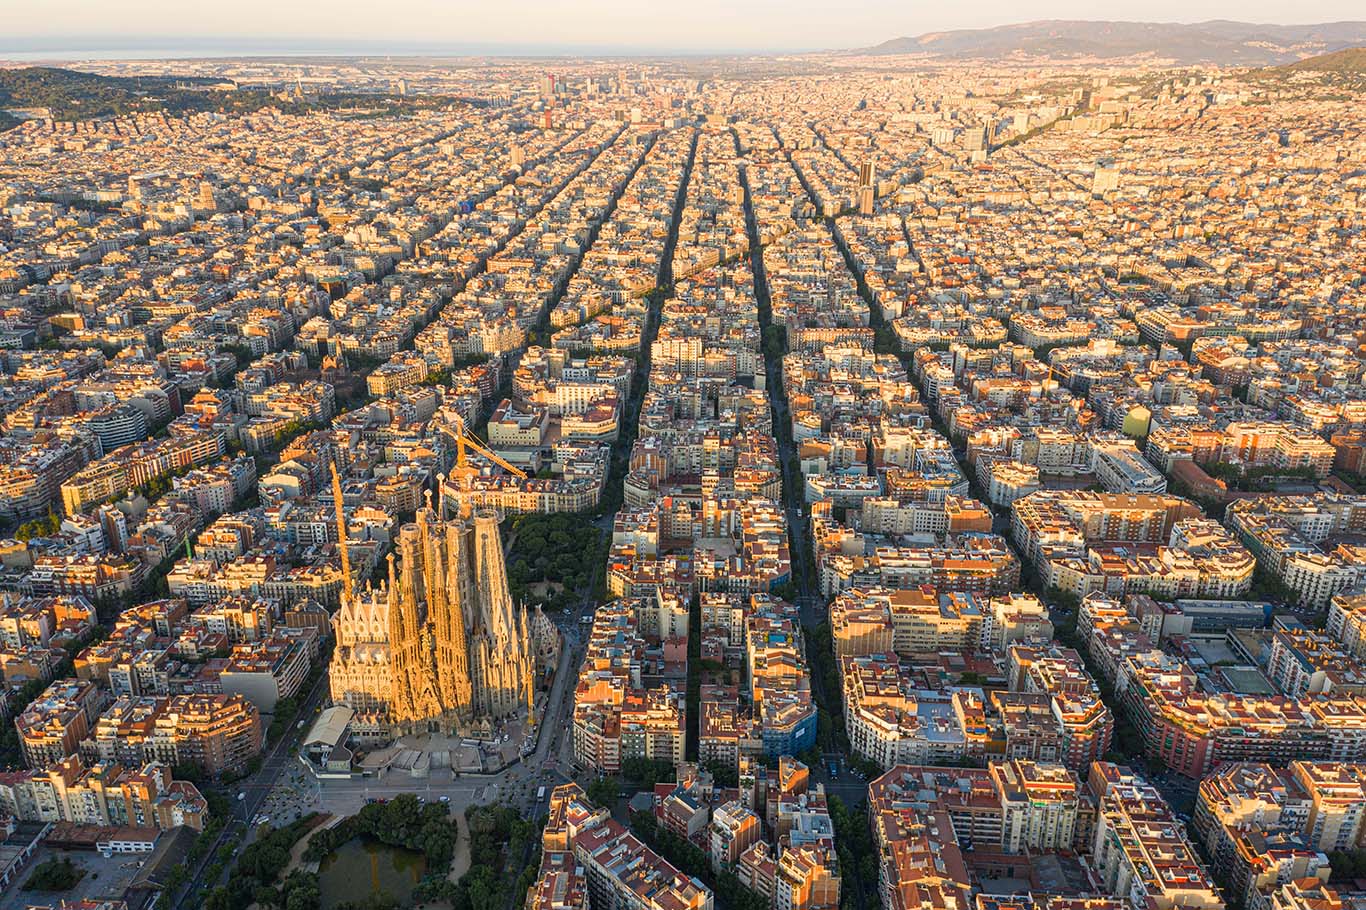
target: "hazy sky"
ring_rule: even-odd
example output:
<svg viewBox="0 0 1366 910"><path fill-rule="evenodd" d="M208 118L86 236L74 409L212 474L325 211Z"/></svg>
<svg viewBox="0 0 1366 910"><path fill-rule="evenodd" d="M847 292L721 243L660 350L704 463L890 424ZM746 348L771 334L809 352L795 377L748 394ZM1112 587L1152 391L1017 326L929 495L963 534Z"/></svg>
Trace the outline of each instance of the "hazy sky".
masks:
<svg viewBox="0 0 1366 910"><path fill-rule="evenodd" d="M912 0L515 0L127 0L0 0L0 50L18 51L57 48L61 39L83 39L83 46L95 46L91 39L194 38L270 40L274 44L306 43L310 49L329 43L398 42L432 45L494 45L506 48L582 47L680 51L844 48L862 46L899 36L953 28L972 28L1045 18L1118 19L1189 22L1215 18L1260 22L1319 22L1366 17L1361 0L1135 0L975 0L959 2Z"/></svg>

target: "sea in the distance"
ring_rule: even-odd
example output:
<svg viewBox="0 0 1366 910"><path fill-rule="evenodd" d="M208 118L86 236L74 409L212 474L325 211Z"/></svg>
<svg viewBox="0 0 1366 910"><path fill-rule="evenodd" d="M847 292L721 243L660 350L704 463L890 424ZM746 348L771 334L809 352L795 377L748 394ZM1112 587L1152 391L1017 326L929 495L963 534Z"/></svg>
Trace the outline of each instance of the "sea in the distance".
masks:
<svg viewBox="0 0 1366 910"><path fill-rule="evenodd" d="M120 40L71 36L42 38L0 37L0 63L65 62L125 60L164 60L263 57L522 57L591 56L614 57L650 56L681 57L753 53L742 50L685 51L617 45L608 46L469 42L338 41L298 39L162 38Z"/></svg>

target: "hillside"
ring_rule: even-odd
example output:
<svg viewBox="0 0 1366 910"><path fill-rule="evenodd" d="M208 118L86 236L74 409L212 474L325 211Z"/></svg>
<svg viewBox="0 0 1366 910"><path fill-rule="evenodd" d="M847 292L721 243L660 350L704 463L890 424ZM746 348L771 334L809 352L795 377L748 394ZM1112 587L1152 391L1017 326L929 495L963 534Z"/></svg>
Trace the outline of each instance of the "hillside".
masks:
<svg viewBox="0 0 1366 910"><path fill-rule="evenodd" d="M1204 63L1232 65L1265 66L1291 63L1310 56L1366 43L1366 22L1342 22L1305 25L1267 25L1218 20L1193 24L1104 21L1047 20L985 29L947 31L894 39L853 53L876 54L915 54L944 59L985 59L1012 56L1063 58L1090 57L1104 58L1149 57L1186 65Z"/></svg>
<svg viewBox="0 0 1366 910"><path fill-rule="evenodd" d="M1344 75L1366 75L1366 47L1354 47L1301 60L1280 68L1287 71L1302 71L1330 73Z"/></svg>
<svg viewBox="0 0 1366 910"><path fill-rule="evenodd" d="M15 69L0 69L0 108L50 108L57 119L91 119L114 116L135 111L169 106L179 109L211 109L214 99L203 92L180 88L173 81L162 78L129 78L109 77L66 69L42 67L27 67Z"/></svg>
<svg viewBox="0 0 1366 910"><path fill-rule="evenodd" d="M91 120L119 116L135 112L161 110L173 113L212 111L240 113L273 106L288 112L318 109L336 110L378 109L395 114L419 107L444 105L453 100L436 96L401 98L385 94L365 94L338 92L306 97L303 101L283 99L260 87L223 91L210 88L214 80L164 77L111 77L61 68L29 67L0 70L0 130L15 123L3 114L4 109L48 108L55 120Z"/></svg>

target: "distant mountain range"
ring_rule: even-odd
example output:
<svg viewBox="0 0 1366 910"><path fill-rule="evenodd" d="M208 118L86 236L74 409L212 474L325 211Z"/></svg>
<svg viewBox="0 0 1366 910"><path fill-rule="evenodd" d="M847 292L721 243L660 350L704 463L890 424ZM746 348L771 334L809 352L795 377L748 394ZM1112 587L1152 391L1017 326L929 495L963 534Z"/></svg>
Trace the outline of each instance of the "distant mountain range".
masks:
<svg viewBox="0 0 1366 910"><path fill-rule="evenodd" d="M912 54L944 59L998 59L1007 57L1112 59L1142 57L1173 62L1180 65L1207 64L1261 66L1280 65L1366 43L1366 20L1302 25L1270 25L1218 20L1192 24L1107 21L1048 20L983 29L934 32L914 37L897 38L850 53L879 55Z"/></svg>

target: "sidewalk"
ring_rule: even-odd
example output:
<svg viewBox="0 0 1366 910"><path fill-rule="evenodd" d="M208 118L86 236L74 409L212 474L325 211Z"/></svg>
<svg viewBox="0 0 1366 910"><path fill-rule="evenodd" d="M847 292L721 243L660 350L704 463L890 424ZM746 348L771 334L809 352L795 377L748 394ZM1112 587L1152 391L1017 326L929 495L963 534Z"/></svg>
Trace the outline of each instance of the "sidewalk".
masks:
<svg viewBox="0 0 1366 910"><path fill-rule="evenodd" d="M448 878L452 883L458 882L469 869L471 865L470 837L467 820L463 811L458 811L454 813L458 828L458 836Z"/></svg>

